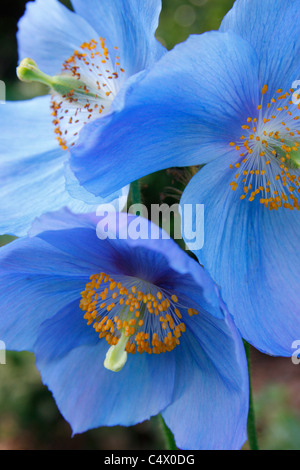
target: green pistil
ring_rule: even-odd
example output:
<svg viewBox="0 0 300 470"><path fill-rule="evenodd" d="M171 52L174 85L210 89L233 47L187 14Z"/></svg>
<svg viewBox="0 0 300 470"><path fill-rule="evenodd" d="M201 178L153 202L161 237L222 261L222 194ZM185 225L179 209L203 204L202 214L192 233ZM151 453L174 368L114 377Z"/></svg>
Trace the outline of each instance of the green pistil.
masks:
<svg viewBox="0 0 300 470"><path fill-rule="evenodd" d="M17 69L17 75L20 80L26 82L36 82L41 83L50 87L54 91L59 94L63 96L69 96L75 94L81 94L85 96L91 96L95 97L95 94L89 93L84 82L76 78L74 78L68 75L56 75L52 77L46 74L40 70L34 60L27 58L22 61Z"/></svg>
<svg viewBox="0 0 300 470"><path fill-rule="evenodd" d="M299 169L300 167L300 150L296 152L294 151L292 151L291 156L291 161L293 166L291 167L294 168Z"/></svg>
<svg viewBox="0 0 300 470"><path fill-rule="evenodd" d="M110 347L106 355L104 363L105 368L114 372L118 372L122 370L126 363L128 355L125 349L128 341L132 336L136 333L137 327L136 325L135 329L135 333L133 335L127 336L125 335L125 331L122 327L121 335L117 344ZM126 320L127 322L135 316L129 311L129 308L125 307L122 312L128 310ZM145 309L145 305L143 305L140 311L141 315L140 319L144 318Z"/></svg>
<svg viewBox="0 0 300 470"><path fill-rule="evenodd" d="M129 338L125 335L125 331L123 331L117 345L111 346L108 351L104 363L105 368L114 372L118 372L122 370L127 361L128 354L125 350Z"/></svg>
<svg viewBox="0 0 300 470"><path fill-rule="evenodd" d="M275 147L274 149L276 152L276 159L283 161L281 160L283 157L284 161L284 165L289 168L295 170L300 168L300 150L294 151L296 150L290 150L292 151L288 154L291 158L287 158L287 154L283 149L279 147ZM294 146L294 142L287 142L284 144L288 146L291 148Z"/></svg>

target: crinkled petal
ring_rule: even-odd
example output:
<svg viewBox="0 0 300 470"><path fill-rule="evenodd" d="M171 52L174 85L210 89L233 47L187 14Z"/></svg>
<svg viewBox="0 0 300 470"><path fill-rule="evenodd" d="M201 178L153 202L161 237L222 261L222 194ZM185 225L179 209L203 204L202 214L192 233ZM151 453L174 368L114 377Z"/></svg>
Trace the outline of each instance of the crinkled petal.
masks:
<svg viewBox="0 0 300 470"><path fill-rule="evenodd" d="M177 445L180 449L209 450L229 450L240 449L247 438L247 423L249 398L248 391L248 374L245 353L241 339L229 316L224 321L213 319L209 314L203 314L190 322L189 331L181 341L181 345L175 349L176 355L176 376L174 402L162 413L166 423L174 433Z"/></svg>
<svg viewBox="0 0 300 470"><path fill-rule="evenodd" d="M220 28L221 31L233 31L251 44L255 49L260 61L260 72L259 76L261 89L266 83L269 87L269 93L271 99L278 88L287 91L292 87L293 81L299 79L300 65L299 61L300 51L300 0L237 0L232 9L225 17Z"/></svg>
<svg viewBox="0 0 300 470"><path fill-rule="evenodd" d="M162 46L155 38L155 32L157 28L161 9L161 0L72 0L75 11L89 22L101 37L105 37L110 56L114 52L119 58L125 70L126 76L130 76L146 68L150 67L166 52Z"/></svg>
<svg viewBox="0 0 300 470"><path fill-rule="evenodd" d="M63 209L56 212L46 213L40 217L35 219L31 227L28 236L33 237L44 232L52 231L57 230L66 230L72 228L78 227L82 227L89 228L94 230L98 220L95 214L91 213L83 214L78 215L70 211L68 208L64 207Z"/></svg>
<svg viewBox="0 0 300 470"><path fill-rule="evenodd" d="M19 22L19 29L17 35L19 50L19 56L20 60L28 57L35 60L41 70L48 74L53 75L57 74L61 72L63 63L77 50L82 43L88 42L92 39L97 39L97 34L90 24L84 19L64 6L57 0L36 0L26 4L26 10L24 15Z"/></svg>
<svg viewBox="0 0 300 470"><path fill-rule="evenodd" d="M257 200L252 202L239 200L244 188L242 187L233 192L229 185L232 180L232 174L229 168L229 159L225 159L206 165L189 183L182 197L181 204L192 203L205 204L205 243L203 249L195 253L202 264L221 288L223 297L243 337L261 351L274 355L289 356L293 353L292 345L293 341L300 338L299 313L300 265L298 257L300 222L298 210L292 211L282 208L277 211L268 210Z"/></svg>
<svg viewBox="0 0 300 470"><path fill-rule="evenodd" d="M157 414L170 404L173 394L175 370L174 353L155 355L142 354L129 355L126 365L120 372L115 373L105 369L103 365L109 346L103 338L97 345L90 345L78 347L59 359L44 360L43 355L37 355L37 366L41 373L42 380L52 392L61 413L70 424L74 433L80 433L95 427L121 425L129 426L143 421Z"/></svg>
<svg viewBox="0 0 300 470"><path fill-rule="evenodd" d="M228 135L232 139L240 137L240 122L245 122L247 118L256 108L259 94L258 83L258 60L254 50L248 43L232 33L211 32L200 36L192 36L184 43L177 46L157 63L148 74L143 74L128 90L127 97L123 97L124 109L104 118L100 127L96 122L88 124L83 130L77 144L71 152L71 167L80 182L88 191L103 197L131 182L145 175L170 166L185 166L199 164L212 160L224 153L224 142L228 144Z"/></svg>
<svg viewBox="0 0 300 470"><path fill-rule="evenodd" d="M56 249L74 258L79 265L78 272L85 266L90 266L90 275L103 271L112 275L117 274L140 278L171 291L177 292L196 302L202 301L202 307L208 310L217 317L223 317L220 307L215 285L211 279L198 264L187 255L170 237L166 238L167 234L146 219L125 214L111 213L99 222L96 217L85 215L76 218L71 214L65 211L63 213L45 215L34 224L33 231L40 238ZM138 234L136 239L132 238L133 234ZM107 226L111 228L107 233ZM65 230L56 230L63 227Z"/></svg>

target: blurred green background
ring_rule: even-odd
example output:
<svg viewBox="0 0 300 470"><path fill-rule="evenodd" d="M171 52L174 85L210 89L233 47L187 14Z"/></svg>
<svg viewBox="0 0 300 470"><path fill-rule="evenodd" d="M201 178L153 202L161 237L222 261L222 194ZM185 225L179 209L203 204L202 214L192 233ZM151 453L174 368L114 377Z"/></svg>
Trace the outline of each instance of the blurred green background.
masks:
<svg viewBox="0 0 300 470"><path fill-rule="evenodd" d="M126 449L159 449L164 446L159 426L156 418L129 429L119 427L94 430L72 438L69 425L62 419L48 390L42 385L31 354L9 352L7 356L7 365L0 365L0 450L9 449L103 449L107 450ZM269 357L252 350L254 396L260 445L262 449L300 449L300 366L293 365L290 359ZM234 0L163 0L163 9L156 37L169 49L189 36L218 28L223 17L232 6ZM19 83L15 73L17 62L17 46L15 37L18 19L23 15L26 1L14 0L14 2L6 2L6 8L0 18L0 79L7 84L7 100L27 99L46 91L42 86ZM176 203L190 175L189 170L173 169L143 179L143 195L146 203L165 202ZM0 237L0 245L9 242L11 237ZM64 1L65 5L70 5L68 1Z"/></svg>

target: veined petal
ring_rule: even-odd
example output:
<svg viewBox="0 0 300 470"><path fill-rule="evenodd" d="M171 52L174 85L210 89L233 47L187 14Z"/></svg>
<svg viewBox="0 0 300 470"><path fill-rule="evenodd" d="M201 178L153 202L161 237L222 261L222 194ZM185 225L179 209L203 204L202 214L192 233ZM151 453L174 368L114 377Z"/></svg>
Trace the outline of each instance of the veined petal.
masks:
<svg viewBox="0 0 300 470"><path fill-rule="evenodd" d="M261 89L266 83L269 87L270 93L270 98L279 87L285 90L292 88L293 81L299 79L300 65L299 61L300 49L300 2L296 0L237 0L233 7L225 17L220 28L221 31L233 31L251 44L255 49L260 60L260 72L259 76Z"/></svg>
<svg viewBox="0 0 300 470"><path fill-rule="evenodd" d="M90 213L77 215L73 213L67 208L63 208L62 210L56 212L46 213L40 217L35 219L31 227L29 232L29 236L32 237L36 236L41 233L56 230L65 230L77 227L82 227L89 228L94 230L96 225L98 221L96 215Z"/></svg>
<svg viewBox="0 0 300 470"><path fill-rule="evenodd" d="M0 297L0 334L9 349L30 349L36 354L38 367L44 382L51 390L62 414L71 425L74 433L83 432L94 427L136 424L164 410L181 446L235 448L242 444L247 410L246 364L238 335L231 324L214 284L200 266L192 260L170 239L117 238L112 236L132 223L140 223L139 233L143 235L151 233L151 222L125 214L119 214L120 219L115 228L110 228L110 239L101 239L101 226L96 228L96 216L84 214L76 217L65 209L62 213L42 216L32 229L36 236L16 240L0 250L0 274L2 290ZM222 396L222 405L230 415L229 425L208 403L211 417L197 407L193 417L189 407L184 415L185 423L193 428L188 434L189 443L171 419L182 409L182 397L200 400L189 380L204 390L201 408L205 408L211 397L205 387L209 386L217 400ZM234 431L229 440L213 437L211 445L208 436L198 435L196 417L225 425ZM125 358L119 369L119 362L107 363L107 352L118 346ZM229 392L233 398L229 406L227 399ZM174 402L174 407L169 414L167 408ZM216 435L212 424L208 429ZM110 214L105 222L116 215ZM156 233L163 234L157 226ZM120 372L110 372L106 367ZM216 340L219 347L214 351ZM176 366L180 369L175 377Z"/></svg>
<svg viewBox="0 0 300 470"><path fill-rule="evenodd" d="M113 210L114 207L116 211L122 211L126 205L130 189L130 184L112 194L106 198L100 198L88 192L84 187L80 185L77 179L70 168L69 164L67 161L65 165L66 189L71 197L85 202L86 204L91 205L109 204L110 209Z"/></svg>
<svg viewBox="0 0 300 470"><path fill-rule="evenodd" d="M155 32L157 28L161 9L161 0L103 0L99 1L95 0L72 0L75 11L89 22L101 37L105 38L111 51L114 47L118 47L117 53L125 67L126 76L129 76L151 66L165 53L165 49L155 38Z"/></svg>
<svg viewBox="0 0 300 470"><path fill-rule="evenodd" d="M92 38L97 39L97 34L90 24L84 19L64 6L57 0L37 0L26 3L26 10L24 15L19 22L19 30L17 36L19 48L19 56L20 60L29 57L33 59L44 72L53 75L60 73L63 64L83 42L91 40Z"/></svg>
<svg viewBox="0 0 300 470"><path fill-rule="evenodd" d="M95 345L82 346L72 350L66 355L58 360L44 361L42 356L37 355L37 366L41 373L43 381L53 393L57 405L65 419L70 423L74 434L82 432L95 427L121 425L130 426L143 421L157 414L171 403L174 386L175 365L173 353L157 355L139 354L129 357L126 366L118 373L111 372L104 368L103 364L107 350L107 344L104 340Z"/></svg>
<svg viewBox="0 0 300 470"><path fill-rule="evenodd" d="M0 138L1 155L0 170L1 175L0 196L0 232L19 236L26 235L34 219L45 212L54 211L67 206L76 213L94 211L103 200L94 198L94 205L87 204L77 199L73 199L66 190L66 186L64 170L64 162L68 155L58 146L51 121L50 97L46 96L31 100L19 102L9 102L2 106L0 111L0 123L2 131Z"/></svg>
<svg viewBox="0 0 300 470"><path fill-rule="evenodd" d="M77 299L65 307L55 315L41 323L37 335L37 340L33 348L35 355L44 361L48 360L52 361L61 358L74 348L84 345L98 345L99 339L92 327L88 328L83 318L83 313L79 306L80 302L79 297Z"/></svg>
<svg viewBox="0 0 300 470"><path fill-rule="evenodd" d="M9 274L1 272L0 277L1 281L0 322L1 320L0 331L2 340L5 341L6 347L11 350L24 351L22 350L32 351L36 340L38 336L38 331L42 322L53 316L62 309L67 307L78 298L78 294L87 281L83 278L63 279L56 275L28 274Z"/></svg>
<svg viewBox="0 0 300 470"><path fill-rule="evenodd" d="M251 201L240 199L244 189L240 184L235 192L231 190L232 173L229 167L229 160L225 158L209 164L205 167L191 180L182 197L181 204L190 203L205 204L205 244L202 250L195 252L198 258L221 288L223 297L243 337L257 348L269 354L283 356L289 356L293 353L292 342L300 337L298 291L299 293L300 264L297 256L299 240L300 221L298 211L281 208L277 211L268 209L257 200Z"/></svg>
<svg viewBox="0 0 300 470"><path fill-rule="evenodd" d="M199 265L193 260L164 232L146 219L122 213L111 213L101 220L95 216L87 214L76 216L65 209L63 212L45 215L35 222L30 234L40 238L67 257L73 257L79 267L73 272L79 273L90 264L90 275L103 271L112 274L120 274L135 278L139 277L151 283L160 285L168 291L180 292L184 297L197 302L201 299L201 307L207 310L216 317L223 318L220 306L215 284ZM137 229L138 237L134 240L134 230ZM110 234L108 239L108 229Z"/></svg>
<svg viewBox="0 0 300 470"><path fill-rule="evenodd" d="M39 237L19 239L2 248L0 254L1 261L0 266L1 289L0 296L0 336L5 342L8 349L25 350L31 350L37 338L37 332L41 324L61 311L65 314L69 305L77 301L79 306L81 295L91 275L104 270L108 271L115 261L111 251L105 243L98 243L94 227L90 228L89 220L84 215L82 224L85 228L69 230L61 230L56 233L63 235L63 241L51 244L51 240L55 239L55 232L46 232L47 242ZM54 219L54 224L59 222Z"/></svg>
<svg viewBox="0 0 300 470"><path fill-rule="evenodd" d="M220 34L216 31L199 36L193 36L185 43L177 46L157 63L148 74L142 74L138 83L130 87L127 95L124 99L124 109L104 118L100 128L96 122L87 125L82 132L78 142L71 153L71 167L81 184L89 191L102 197L145 175L170 166L185 166L199 164L212 160L223 154L226 140L230 131L233 136L240 136L239 123L245 121L254 108L258 98L258 61L255 53L251 46L233 33Z"/></svg>
<svg viewBox="0 0 300 470"><path fill-rule="evenodd" d="M181 349L176 350L176 376L174 402L162 413L167 424L174 433L177 446L181 449L224 450L231 450L240 449L247 438L246 432L248 412L248 380L247 363L242 342L228 314L223 321L215 319L203 313L190 321L189 328L189 335L184 338ZM182 425L183 421L189 423L188 427Z"/></svg>

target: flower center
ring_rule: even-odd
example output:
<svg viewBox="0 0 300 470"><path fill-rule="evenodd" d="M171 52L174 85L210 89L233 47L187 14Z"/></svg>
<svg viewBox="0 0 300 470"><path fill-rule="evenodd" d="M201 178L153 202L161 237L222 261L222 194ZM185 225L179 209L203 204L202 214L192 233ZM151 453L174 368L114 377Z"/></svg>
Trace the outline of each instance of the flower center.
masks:
<svg viewBox="0 0 300 470"><path fill-rule="evenodd" d="M155 286L135 278L123 277L119 280L115 280L105 273L100 274L92 275L85 289L81 294L80 308L85 312L84 317L88 325L93 325L95 332L99 334L99 338L105 338L110 347L104 365L111 370L118 371L124 366L127 359L127 353L139 353L158 354L172 351L180 343L179 339L186 329L182 319L186 311L190 317L199 313L195 308L188 308L180 304L176 295L159 289Z"/></svg>
<svg viewBox="0 0 300 470"><path fill-rule="evenodd" d="M258 195L260 199L260 203L270 210L277 210L282 207L291 210L295 209L299 210L300 202L300 191L299 187L300 179L300 146L299 113L300 105L295 105L291 97L295 90L284 93L282 89L277 90L276 97L271 99L269 103L264 104L264 97L269 87L265 85L262 90L262 98L261 103L257 108L258 114L254 117L249 117L246 124L241 126L244 132L237 142L232 142L228 144L237 151L239 155L238 162L229 166L232 170L237 169L234 179L230 184L233 191L237 190L242 179L243 189L242 200L254 201Z"/></svg>
<svg viewBox="0 0 300 470"><path fill-rule="evenodd" d="M85 42L64 63L62 74L52 77L47 75L40 71L34 61L30 59L24 59L18 68L18 77L24 81L37 81L48 85L52 92L51 107L56 137L62 149L66 150L75 145L82 127L86 124L109 113L113 100L121 87L124 79L124 70L121 66L119 56L112 59L106 46L105 39L99 37L99 42L92 39L89 43ZM114 47L115 51L117 53L118 48Z"/></svg>

